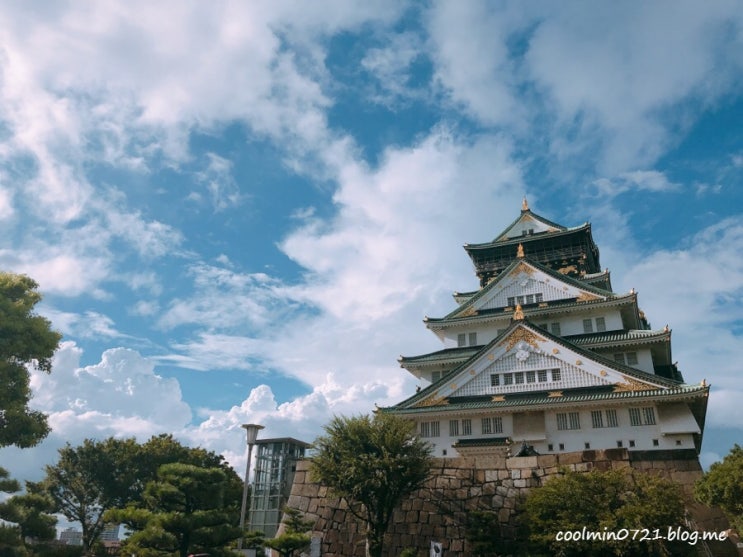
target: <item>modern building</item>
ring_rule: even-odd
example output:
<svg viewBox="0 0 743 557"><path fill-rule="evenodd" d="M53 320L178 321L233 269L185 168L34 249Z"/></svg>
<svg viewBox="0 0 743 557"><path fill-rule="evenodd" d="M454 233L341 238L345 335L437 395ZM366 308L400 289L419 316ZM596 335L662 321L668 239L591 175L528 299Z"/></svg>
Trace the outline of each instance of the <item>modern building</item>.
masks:
<svg viewBox="0 0 743 557"><path fill-rule="evenodd" d="M432 353L400 358L400 366L430 385L386 411L415 419L419 433L434 445L434 456L451 457L497 452L550 454L595 449L626 448L630 451L681 450L698 455L701 446L709 389L708 384L687 385L672 358L669 326L653 329L639 307L637 292L616 293L612 289L610 272L600 268L599 249L593 241L590 224L568 228L533 213L524 199L520 215L490 242L464 245L480 282L480 290L453 294L457 306L444 317L424 319L425 325L439 337L445 348Z"/></svg>
<svg viewBox="0 0 743 557"><path fill-rule="evenodd" d="M79 530L73 527L69 527L64 530L60 532L59 540L66 545L71 545L80 546L83 544L82 535L82 531Z"/></svg>
<svg viewBox="0 0 743 557"><path fill-rule="evenodd" d="M291 438L258 439L255 444L257 449L253 487L251 497L249 516L249 530L263 532L267 538L274 537L282 520L283 510L289 498L296 469L296 462L304 457L306 449L311 446L307 443Z"/></svg>

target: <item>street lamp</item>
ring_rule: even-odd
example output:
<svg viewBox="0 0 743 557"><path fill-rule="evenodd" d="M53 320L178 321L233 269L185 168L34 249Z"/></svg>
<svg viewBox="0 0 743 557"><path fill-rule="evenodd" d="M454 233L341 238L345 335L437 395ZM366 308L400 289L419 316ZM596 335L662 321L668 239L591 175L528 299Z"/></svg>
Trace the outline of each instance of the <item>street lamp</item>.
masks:
<svg viewBox="0 0 743 557"><path fill-rule="evenodd" d="M240 521L240 528L241 534L238 540L238 550L242 550L243 542L247 500L249 476L253 445L256 443L258 432L265 426L256 424L243 424L242 426L246 431L247 436L248 454L243 491Z"/></svg>

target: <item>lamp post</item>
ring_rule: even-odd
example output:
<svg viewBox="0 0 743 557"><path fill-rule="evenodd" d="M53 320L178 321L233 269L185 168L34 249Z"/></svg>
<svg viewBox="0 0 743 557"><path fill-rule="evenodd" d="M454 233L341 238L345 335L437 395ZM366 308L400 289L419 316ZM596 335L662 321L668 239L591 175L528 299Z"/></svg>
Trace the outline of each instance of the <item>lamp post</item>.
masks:
<svg viewBox="0 0 743 557"><path fill-rule="evenodd" d="M243 542L246 511L249 479L249 475L253 446L256 442L259 430L264 429L264 426L256 424L243 424L242 426L246 431L247 436L248 454L243 491L240 519L240 528L241 534L238 540L238 550L242 550Z"/></svg>

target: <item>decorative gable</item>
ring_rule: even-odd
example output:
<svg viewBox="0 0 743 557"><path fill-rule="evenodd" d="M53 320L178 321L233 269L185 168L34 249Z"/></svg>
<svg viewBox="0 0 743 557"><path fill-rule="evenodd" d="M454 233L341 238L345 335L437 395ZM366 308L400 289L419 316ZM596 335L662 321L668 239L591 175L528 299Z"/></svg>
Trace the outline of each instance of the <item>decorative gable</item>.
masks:
<svg viewBox="0 0 743 557"><path fill-rule="evenodd" d="M560 227L539 217L527 210L522 212L521 216L497 237L495 241L502 241L547 232L555 232L564 230L564 227Z"/></svg>
<svg viewBox="0 0 743 557"><path fill-rule="evenodd" d="M569 279L564 280L544 271L528 261L522 260L511 270L502 274L491 283L477 296L465 302L461 307L457 317L464 317L470 315L474 315L477 311L495 309L506 307L514 307L517 303L521 305L567 299L576 299L583 301L606 299L607 296L602 296L587 288L582 288Z"/></svg>
<svg viewBox="0 0 743 557"><path fill-rule="evenodd" d="M429 396L417 403L422 406L434 399L437 403L451 397L491 396L495 398L509 394L551 391L560 397L560 391L584 387L606 387L614 385L614 391L656 390L666 388L662 382L655 382L651 376L646 379L634 374L630 376L624 368L593 359L591 355L579 349L569 348L530 324L523 322L515 325L506 333L488 345L454 373L447 376Z"/></svg>

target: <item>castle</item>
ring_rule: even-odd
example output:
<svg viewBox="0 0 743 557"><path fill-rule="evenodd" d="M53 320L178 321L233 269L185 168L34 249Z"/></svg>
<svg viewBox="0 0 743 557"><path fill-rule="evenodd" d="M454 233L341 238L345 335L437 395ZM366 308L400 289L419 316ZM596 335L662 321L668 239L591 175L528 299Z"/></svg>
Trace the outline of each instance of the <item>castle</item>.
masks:
<svg viewBox="0 0 743 557"><path fill-rule="evenodd" d="M599 250L593 240L589 223L569 228L532 213L525 199L519 216L491 242L465 245L481 284L478 291L453 294L458 307L442 318L425 318L425 325L440 338L446 348L429 354L399 358L401 367L430 384L403 402L382 410L415 419L419 434L431 441L436 457L465 457L502 451L517 454L556 454L584 450L625 448L631 451L675 450L700 452L709 390L707 383L687 385L671 356L671 331L668 326L653 330L638 304L637 292L617 293L612 290L610 272L600 268Z"/></svg>

